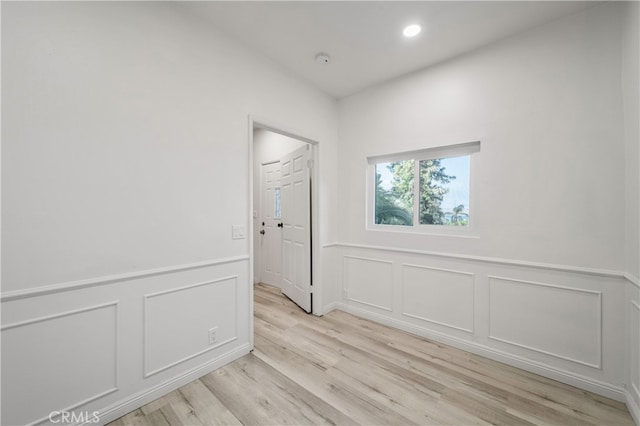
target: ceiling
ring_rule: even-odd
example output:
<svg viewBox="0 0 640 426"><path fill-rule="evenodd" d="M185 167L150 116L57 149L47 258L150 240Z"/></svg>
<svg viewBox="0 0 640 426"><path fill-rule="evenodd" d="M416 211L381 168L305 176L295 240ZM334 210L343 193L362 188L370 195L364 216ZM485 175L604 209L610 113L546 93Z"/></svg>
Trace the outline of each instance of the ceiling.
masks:
<svg viewBox="0 0 640 426"><path fill-rule="evenodd" d="M208 24L275 62L336 98L342 98L377 84L435 64L501 39L527 30L598 4L592 1L396 1L215 1L211 2L181 2L180 7L195 19L204 19ZM402 36L403 27L412 23L419 23L424 30L411 40ZM314 60L318 52L328 53L331 58L330 64L319 64Z"/></svg>

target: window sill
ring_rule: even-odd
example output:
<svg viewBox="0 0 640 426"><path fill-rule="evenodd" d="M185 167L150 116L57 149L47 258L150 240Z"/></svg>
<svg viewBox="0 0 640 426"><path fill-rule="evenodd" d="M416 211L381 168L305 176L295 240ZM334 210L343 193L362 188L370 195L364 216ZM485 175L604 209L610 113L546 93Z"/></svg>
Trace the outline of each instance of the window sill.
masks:
<svg viewBox="0 0 640 426"><path fill-rule="evenodd" d="M443 229L435 229L429 226L413 227L405 227L397 225L368 225L365 231L399 234L408 234L424 236L447 237L471 239L479 239L480 237L477 231L470 228L462 229L453 229L449 228Z"/></svg>

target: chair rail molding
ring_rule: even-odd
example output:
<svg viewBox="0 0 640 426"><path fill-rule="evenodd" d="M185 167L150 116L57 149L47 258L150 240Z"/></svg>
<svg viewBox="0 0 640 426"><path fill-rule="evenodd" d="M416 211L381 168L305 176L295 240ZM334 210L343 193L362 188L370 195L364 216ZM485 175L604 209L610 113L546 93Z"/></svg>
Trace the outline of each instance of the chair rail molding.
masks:
<svg viewBox="0 0 640 426"><path fill-rule="evenodd" d="M339 247L391 252L398 253L413 254L441 258L445 258L477 262L526 267L564 272L571 272L604 277L619 278L625 278L640 288L640 280L624 272L615 270L594 268L547 263L501 258L470 255L438 252L402 248L338 242L323 244L323 248Z"/></svg>
<svg viewBox="0 0 640 426"><path fill-rule="evenodd" d="M233 257L213 259L205 261L192 263L125 273L87 279L34 287L22 290L15 290L0 293L0 301L1 303L62 292L116 283L120 282L161 275L169 274L219 265L249 260L249 255L242 255Z"/></svg>

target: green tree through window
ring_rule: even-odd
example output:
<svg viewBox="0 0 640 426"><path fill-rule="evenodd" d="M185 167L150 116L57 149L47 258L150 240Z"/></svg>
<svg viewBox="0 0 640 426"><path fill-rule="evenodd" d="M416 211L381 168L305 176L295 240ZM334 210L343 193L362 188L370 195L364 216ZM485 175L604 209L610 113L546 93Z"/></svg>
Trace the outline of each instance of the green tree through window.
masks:
<svg viewBox="0 0 640 426"><path fill-rule="evenodd" d="M468 179L469 155L463 157L397 161L375 164L375 224L414 226L414 202L418 202L418 225L429 225L467 226L469 217L468 210L469 184ZM454 182L458 177L452 173L456 171L448 172L447 167L466 169L465 179L459 182ZM416 162L418 166L417 177L419 181L417 195L414 184L416 177ZM449 194L453 187L455 194Z"/></svg>
<svg viewBox="0 0 640 426"><path fill-rule="evenodd" d="M441 206L444 195L448 193L449 189L446 185L452 180L456 179L456 176L450 176L445 173L445 168L441 166L441 159L432 159L420 161L420 180L419 191L420 195L419 214L419 224L440 225L445 224L445 216Z"/></svg>
<svg viewBox="0 0 640 426"><path fill-rule="evenodd" d="M383 224L409 226L413 226L413 160L400 162L384 163L376 164L376 187L375 224ZM383 174L387 175L387 180L382 178Z"/></svg>

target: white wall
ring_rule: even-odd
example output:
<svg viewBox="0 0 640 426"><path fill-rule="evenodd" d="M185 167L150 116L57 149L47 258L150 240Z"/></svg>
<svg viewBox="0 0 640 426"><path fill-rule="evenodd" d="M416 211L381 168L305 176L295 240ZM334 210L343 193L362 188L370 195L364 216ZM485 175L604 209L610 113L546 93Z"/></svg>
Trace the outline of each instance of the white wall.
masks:
<svg viewBox="0 0 640 426"><path fill-rule="evenodd" d="M626 87L635 84L633 66L637 24L621 4L605 4L390 83L336 102L182 12L179 5L163 3L2 3L2 372L2 424L37 422L54 409L99 410L105 422L249 351L250 292L248 240L231 240L231 224L249 225L248 114L320 142L319 227L324 308L338 307L623 400L639 380L636 367L639 324L638 289L620 277L620 270L638 277L637 238L624 238L637 224L638 148L632 118L637 115L637 100L620 86L622 73ZM366 231L364 193L366 156L476 140L483 141L477 169L478 239L467 239ZM217 326L220 338L214 346L207 343L208 328Z"/></svg>
<svg viewBox="0 0 640 426"><path fill-rule="evenodd" d="M625 197L626 225L625 236L626 270L629 279L628 290L628 301L626 302L628 338L627 349L627 377L626 381L628 394L627 403L636 420L640 425L640 247L640 175L639 171L640 159L640 110L639 106L640 90L640 31L640 3L631 2L626 5L623 35L622 79L624 114L626 189Z"/></svg>
<svg viewBox="0 0 640 426"><path fill-rule="evenodd" d="M253 170L254 192L253 196L254 216L253 220L254 224L254 283L260 282L260 247L258 243L260 240L259 232L261 228L260 224L261 212L260 208L261 186L261 165L275 161L277 161L285 155L306 144L296 139L295 139L264 129L256 129L254 132L254 166Z"/></svg>
<svg viewBox="0 0 640 426"><path fill-rule="evenodd" d="M247 115L251 113L293 126L328 144L335 144L333 100L262 63L227 40L167 4L52 4L6 4L3 31L3 77L6 82L3 92L6 108L3 128L5 189L4 236L6 243L3 290L8 291L61 282L247 253L247 241L230 241L230 225L239 219L247 225L247 165L241 162L247 157Z"/></svg>
<svg viewBox="0 0 640 426"><path fill-rule="evenodd" d="M626 256L626 271L636 278L640 277L640 175L639 169L640 147L640 130L639 119L640 113L639 100L640 88L639 77L640 73L639 64L639 40L640 36L638 32L639 7L637 2L628 2L623 35L623 53L622 80L624 115L625 163L626 177L625 175L626 191L625 196L626 204L625 208L626 216L625 248Z"/></svg>
<svg viewBox="0 0 640 426"><path fill-rule="evenodd" d="M619 217L624 205L624 150L622 128L620 73L620 11L617 5L605 5L508 40L340 101L341 180L352 184L341 187L340 202L344 216L340 235L344 241L405 247L606 269L623 270L623 221ZM365 215L365 165L367 156L473 141L482 140L481 152L474 176L478 184L475 221L481 238L476 240L396 235L390 240L388 232L366 232L362 219Z"/></svg>
<svg viewBox="0 0 640 426"><path fill-rule="evenodd" d="M322 144L320 164L334 164L337 136L335 101L228 39L181 10L179 3L65 2L17 3L2 3L2 262L2 394L2 424L24 424L45 419L52 409L100 410L105 422L250 350L250 289L248 240L231 240L231 225L249 225L249 114L295 129ZM320 240L326 242L335 218L335 178L328 172L321 185ZM208 328L218 326L218 342L208 344Z"/></svg>
<svg viewBox="0 0 640 426"><path fill-rule="evenodd" d="M625 295L625 184L625 153L621 71L621 32L624 4L611 2L549 24L340 101L340 181L349 185L339 185L341 214L339 242L331 247L343 288L344 309L620 399L624 399ZM477 239L366 230L365 192L367 157L477 140L482 142L473 173L476 186L473 210Z"/></svg>

